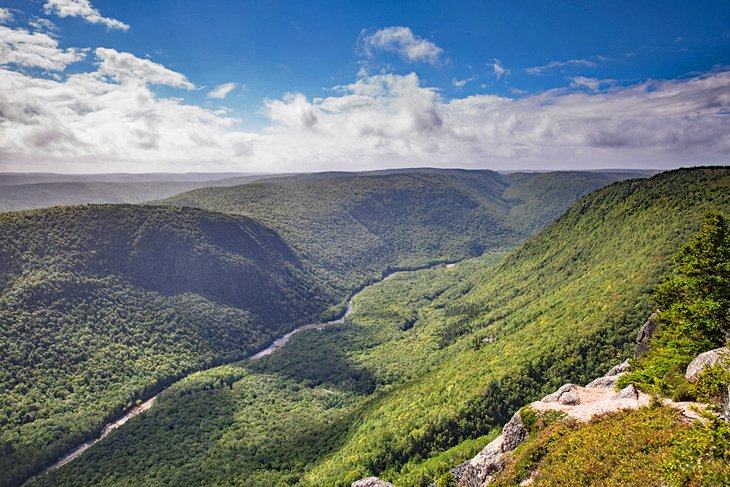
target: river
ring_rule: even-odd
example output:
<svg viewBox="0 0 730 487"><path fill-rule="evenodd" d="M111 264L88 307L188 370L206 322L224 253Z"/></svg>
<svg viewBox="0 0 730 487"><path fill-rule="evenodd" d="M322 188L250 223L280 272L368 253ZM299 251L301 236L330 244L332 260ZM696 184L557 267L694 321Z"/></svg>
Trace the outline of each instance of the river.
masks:
<svg viewBox="0 0 730 487"><path fill-rule="evenodd" d="M298 327L273 341L269 346L250 356L243 359L253 361L269 355L285 346L293 335L302 331L314 329L323 329L332 325L344 323L346 319L352 312L355 297L370 286L390 279L398 274L413 272L442 265L451 268L455 263L451 262L443 263L444 262L425 267L409 270L399 270L386 275L379 281L374 282L356 293L348 300L344 314L339 318L331 321L307 324ZM99 435L95 438L75 447L60 458L53 464L45 469L40 475L50 472L72 461L105 437L131 419L148 410L152 407L156 399L164 390L152 397L133 407L118 418L106 424Z"/></svg>

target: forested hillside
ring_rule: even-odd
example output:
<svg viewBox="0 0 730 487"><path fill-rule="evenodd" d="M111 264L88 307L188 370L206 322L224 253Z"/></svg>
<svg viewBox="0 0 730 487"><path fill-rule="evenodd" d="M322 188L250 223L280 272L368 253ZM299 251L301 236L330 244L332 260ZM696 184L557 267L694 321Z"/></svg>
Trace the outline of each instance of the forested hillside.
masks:
<svg viewBox="0 0 730 487"><path fill-rule="evenodd" d="M620 182L580 199L559 219L504 258L491 253L453 267L422 271L376 284L359 295L350 321L325 331L311 331L295 336L287 347L260 362L235 364L196 374L173 386L154 409L113 434L78 460L37 481L34 485L133 485L345 485L373 473L400 485L425 485L456 464L471 457L519 407L566 382L585 383L630 355L636 332L652 309L652 289L671 266L671 257L699 227L707 210L730 211L730 168L699 168L667 172L646 180Z"/></svg>
<svg viewBox="0 0 730 487"><path fill-rule="evenodd" d="M0 392L7 407L0 411L0 442L4 482L21 478L53 460L62 451L99 431L105 420L186 373L243 356L297 323L339 313L349 293L391 268L423 265L438 260L457 260L497 248L512 247L581 194L628 175L570 173L532 176L546 182L543 186L527 175L504 176L488 171L419 170L359 176L336 174L289 176L253 185L199 190L167 202L206 207L235 214L227 216L199 210L141 206L88 206L2 214L0 218L0 314L7 325L1 338L3 374ZM82 191L123 191L160 191L161 181L87 182L79 183L48 183ZM176 181L172 185L201 183L197 181ZM24 185L13 186L22 196ZM238 183L260 176L244 176Z"/></svg>
<svg viewBox="0 0 730 487"><path fill-rule="evenodd" d="M614 182L637 176L623 173L540 173L504 175L489 171L445 170L423 169L398 172L389 171L364 174L328 173L292 177L227 188L206 188L182 194L164 201L164 204L198 207L220 212L247 215L277 230L315 271L329 282L336 283L340 292L359 286L364 279L378 277L385 268L412 267L434 261L457 260L497 248L511 248L559 215L580 196Z"/></svg>
<svg viewBox="0 0 730 487"><path fill-rule="evenodd" d="M276 233L251 220L190 209L124 206L89 206L0 214L0 352L0 484L11 485L85 438L93 436L108 418L118 415L126 406L189 372L246 355L294 324L316 319L321 310L337 298L325 293Z"/></svg>

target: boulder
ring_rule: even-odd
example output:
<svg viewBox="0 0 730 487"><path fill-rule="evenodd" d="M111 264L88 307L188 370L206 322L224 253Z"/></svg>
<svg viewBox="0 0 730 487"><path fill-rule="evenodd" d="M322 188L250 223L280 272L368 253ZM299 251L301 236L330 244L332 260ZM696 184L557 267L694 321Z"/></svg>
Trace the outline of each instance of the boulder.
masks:
<svg viewBox="0 0 730 487"><path fill-rule="evenodd" d="M618 379L619 379L620 375L615 375L613 376L607 376L596 379L588 384L587 383L586 388L610 388L614 386Z"/></svg>
<svg viewBox="0 0 730 487"><path fill-rule="evenodd" d="M607 376L610 377L614 377L619 376L627 371L630 365L628 359L623 362L622 363L615 366L608 372Z"/></svg>
<svg viewBox="0 0 730 487"><path fill-rule="evenodd" d="M724 358L730 359L727 347L723 347L705 352L697 356L687 367L685 377L689 381L694 381L705 366L714 364L719 362Z"/></svg>
<svg viewBox="0 0 730 487"><path fill-rule="evenodd" d="M639 395L638 391L632 383L624 388L618 393L617 398L620 399L627 399L638 400Z"/></svg>
<svg viewBox="0 0 730 487"><path fill-rule="evenodd" d="M658 312L653 312L638 332L636 346L634 354L634 359L637 359L643 355L650 351L650 347L649 342L653 337L659 327L659 323L655 321L658 316Z"/></svg>
<svg viewBox="0 0 730 487"><path fill-rule="evenodd" d="M368 477L356 481L351 484L351 487L395 487L394 485L388 482L382 480L376 477Z"/></svg>
<svg viewBox="0 0 730 487"><path fill-rule="evenodd" d="M580 400L576 390L569 390L560 395L558 402L563 405L575 405L580 404Z"/></svg>
<svg viewBox="0 0 730 487"><path fill-rule="evenodd" d="M569 383L562 386L555 392L546 396L542 400L542 402L550 403L551 402L558 402L562 394L566 392L573 391L577 389L577 385Z"/></svg>

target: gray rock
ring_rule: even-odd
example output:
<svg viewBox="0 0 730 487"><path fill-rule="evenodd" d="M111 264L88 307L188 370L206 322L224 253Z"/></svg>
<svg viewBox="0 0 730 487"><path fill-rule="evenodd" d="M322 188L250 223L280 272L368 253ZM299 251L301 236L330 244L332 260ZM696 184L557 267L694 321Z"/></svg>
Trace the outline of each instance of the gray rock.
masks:
<svg viewBox="0 0 730 487"><path fill-rule="evenodd" d="M376 477L367 477L369 478L364 478L356 481L351 484L351 487L395 487L394 485L388 482L382 480Z"/></svg>
<svg viewBox="0 0 730 487"><path fill-rule="evenodd" d="M719 362L725 358L730 359L730 355L727 347L723 347L705 352L697 356L687 367L685 377L689 381L694 381L705 366L714 364Z"/></svg>
<svg viewBox="0 0 730 487"><path fill-rule="evenodd" d="M494 474L498 472L503 468L502 457L503 454L502 447L504 439L501 434L491 442L474 457L468 463L465 469L459 487L481 487L491 482Z"/></svg>
<svg viewBox="0 0 730 487"><path fill-rule="evenodd" d="M566 392L575 390L577 389L577 385L569 383L562 386L555 392L543 398L542 401L547 403L554 402L558 402L562 394Z"/></svg>
<svg viewBox="0 0 730 487"><path fill-rule="evenodd" d="M655 321L659 313L654 312L644 324L639 331L637 337L637 342L634 354L634 359L637 359L649 351L650 351L650 347L649 342L653 337L660 325Z"/></svg>
<svg viewBox="0 0 730 487"><path fill-rule="evenodd" d="M562 394L559 398L558 403L564 405L575 405L580 404L580 400L578 396L577 391L571 390Z"/></svg>
<svg viewBox="0 0 730 487"><path fill-rule="evenodd" d="M526 440L529 434L522 420L520 413L518 411L503 428L502 433L503 439L502 448L502 452L506 452L514 450L518 446Z"/></svg>
<svg viewBox="0 0 730 487"><path fill-rule="evenodd" d="M518 411L504 427L501 435L487 445L480 453L465 464L465 468L461 472L457 482L460 487L482 487L491 483L496 473L503 470L505 455L513 450L527 439L528 432Z"/></svg>
<svg viewBox="0 0 730 487"><path fill-rule="evenodd" d="M614 386L618 379L619 379L620 375L614 375L612 376L607 376L596 379L584 387L588 388L610 388Z"/></svg>
<svg viewBox="0 0 730 487"><path fill-rule="evenodd" d="M618 399L631 399L638 400L639 392L632 383L620 391L617 396Z"/></svg>
<svg viewBox="0 0 730 487"><path fill-rule="evenodd" d="M615 366L608 372L607 376L611 377L618 376L621 374L625 373L628 369L630 365L628 359L623 362L622 363Z"/></svg>
<svg viewBox="0 0 730 487"><path fill-rule="evenodd" d="M730 386L728 386L727 391L727 395L724 403L722 409L721 407L720 417L725 420L725 421L730 423Z"/></svg>

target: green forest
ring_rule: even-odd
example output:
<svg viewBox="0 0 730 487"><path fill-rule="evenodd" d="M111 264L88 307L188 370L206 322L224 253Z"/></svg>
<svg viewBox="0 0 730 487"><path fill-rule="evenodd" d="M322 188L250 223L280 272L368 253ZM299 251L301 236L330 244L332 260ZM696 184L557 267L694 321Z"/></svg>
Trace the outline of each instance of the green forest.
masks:
<svg viewBox="0 0 730 487"><path fill-rule="evenodd" d="M399 275L365 289L355 300L353 313L343 325L296 334L287 347L257 362L240 362L193 374L164 391L155 407L108 437L76 461L32 482L36 485L345 485L365 476L377 475L398 485L426 485L480 450L518 408L567 382L586 383L631 355L636 332L654 308L654 290L674 268L673 256L696 234L708 211L730 212L730 169L698 168L666 172L649 179L620 182L581 198L559 218L511 252L490 251L452 267L442 267ZM635 417L669 428L674 416L667 412L657 418ZM597 434L610 434L611 420Z"/></svg>
<svg viewBox="0 0 730 487"><path fill-rule="evenodd" d="M12 485L38 471L75 445L96 436L107 421L189 373L245 357L296 325L339 316L349 295L392 270L464 258L515 246L581 195L630 175L591 173L554 173L504 176L490 171L449 171L427 170L375 173L366 175L328 174L278 178L260 183L207 189L182 195L176 200L183 206L194 200L209 209L182 208L169 201L163 206L135 205L89 205L0 213L0 352L0 485ZM166 184L86 182L83 190L166 191ZM74 183L48 184L49 197L56 198L68 189L74 198ZM352 378L358 393L374 392L365 376Z"/></svg>

